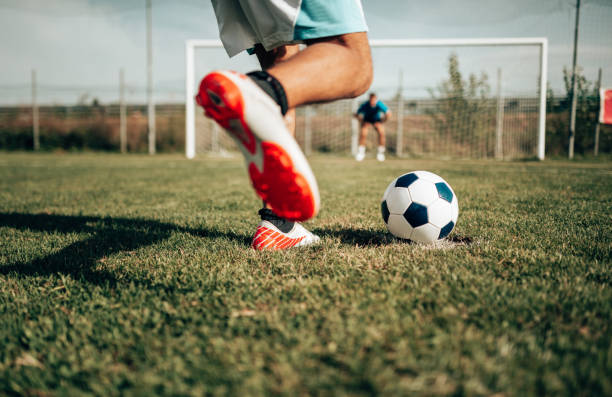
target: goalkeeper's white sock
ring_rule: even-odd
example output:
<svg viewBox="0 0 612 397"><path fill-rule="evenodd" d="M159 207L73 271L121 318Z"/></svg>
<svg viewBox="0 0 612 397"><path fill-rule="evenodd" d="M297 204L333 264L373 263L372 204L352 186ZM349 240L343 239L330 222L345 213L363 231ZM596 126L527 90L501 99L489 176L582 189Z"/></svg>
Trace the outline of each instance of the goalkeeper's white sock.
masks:
<svg viewBox="0 0 612 397"><path fill-rule="evenodd" d="M364 160L365 156L365 146L361 145L358 147L358 151L355 157L357 161L361 161Z"/></svg>
<svg viewBox="0 0 612 397"><path fill-rule="evenodd" d="M378 152L376 157L378 161L383 162L381 161L385 161L385 147L383 146L379 146L378 148Z"/></svg>

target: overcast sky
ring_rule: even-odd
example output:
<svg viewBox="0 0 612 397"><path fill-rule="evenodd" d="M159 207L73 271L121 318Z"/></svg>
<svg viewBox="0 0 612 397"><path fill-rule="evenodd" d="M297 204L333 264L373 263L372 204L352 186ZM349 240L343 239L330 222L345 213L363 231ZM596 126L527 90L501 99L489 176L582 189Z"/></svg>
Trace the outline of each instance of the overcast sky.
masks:
<svg viewBox="0 0 612 397"><path fill-rule="evenodd" d="M142 98L146 79L145 0L0 0L0 53L2 57L2 72L0 76L0 103L27 103L30 99L29 83L32 69L36 68L42 101L72 103L97 97L106 102L115 101L119 69L124 68L130 88L130 99L135 102ZM562 68L570 65L575 11L573 0L433 0L427 1L405 0L362 0L371 38L399 38L548 37L550 46L549 79L556 94L563 94ZM218 38L217 26L209 0L153 0L154 78L158 101L181 101L184 95L184 41L189 38ZM404 94L408 96L422 96L444 78L450 49L425 50L409 49L405 50L374 50L375 66L374 89L389 95L397 91L399 71L403 71ZM502 68L504 92L533 94L537 81L537 50L526 48L487 49L456 49L463 73L486 71L494 87L497 67ZM603 67L604 85L612 84L612 0L582 0L579 59L588 78L595 80L598 67ZM247 68L245 57L230 61L222 50L198 53L198 69L202 74L209 67Z"/></svg>

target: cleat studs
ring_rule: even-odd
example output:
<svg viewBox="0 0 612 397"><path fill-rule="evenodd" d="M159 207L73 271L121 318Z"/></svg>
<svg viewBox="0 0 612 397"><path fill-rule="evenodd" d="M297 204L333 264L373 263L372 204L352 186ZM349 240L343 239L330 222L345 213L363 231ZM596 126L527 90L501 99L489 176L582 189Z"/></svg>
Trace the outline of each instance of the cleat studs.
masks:
<svg viewBox="0 0 612 397"><path fill-rule="evenodd" d="M207 90L207 94L211 101L217 106L224 106L224 104L222 100L217 94L210 90Z"/></svg>

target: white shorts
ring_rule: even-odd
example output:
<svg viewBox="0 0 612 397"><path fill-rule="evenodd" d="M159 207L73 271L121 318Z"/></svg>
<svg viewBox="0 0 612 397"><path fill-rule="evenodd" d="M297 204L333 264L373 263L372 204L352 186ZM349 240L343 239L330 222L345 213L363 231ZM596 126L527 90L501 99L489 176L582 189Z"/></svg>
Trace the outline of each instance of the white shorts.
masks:
<svg viewBox="0 0 612 397"><path fill-rule="evenodd" d="M306 40L357 32L364 32L368 30L360 0L211 0L217 18L221 40L229 56L233 56L247 49L253 48L257 44L261 44L268 51L283 45L301 43Z"/></svg>

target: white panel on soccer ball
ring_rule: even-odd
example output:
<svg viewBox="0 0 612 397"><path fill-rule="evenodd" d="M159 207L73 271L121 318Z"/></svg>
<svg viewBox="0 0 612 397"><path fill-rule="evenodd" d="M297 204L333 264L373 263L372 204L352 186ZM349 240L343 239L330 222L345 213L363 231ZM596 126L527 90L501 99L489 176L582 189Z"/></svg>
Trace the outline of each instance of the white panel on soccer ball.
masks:
<svg viewBox="0 0 612 397"><path fill-rule="evenodd" d="M412 201L426 206L435 201L438 197L438 193L434 183L422 179L418 179L408 187Z"/></svg>
<svg viewBox="0 0 612 397"><path fill-rule="evenodd" d="M397 237L405 239L411 239L411 235L413 231L413 229L403 216L404 215L392 214L389 217L387 224L388 229L391 233Z"/></svg>
<svg viewBox="0 0 612 397"><path fill-rule="evenodd" d="M455 194L453 192L453 199L451 203L451 219L456 225L458 218L458 211L459 213L458 204L458 200Z"/></svg>
<svg viewBox="0 0 612 397"><path fill-rule="evenodd" d="M386 200L388 209L391 214L403 214L410 205L412 203L408 189L399 187L393 187L387 196Z"/></svg>
<svg viewBox="0 0 612 397"><path fill-rule="evenodd" d="M394 187L397 180L398 179L395 179L389 184L384 193L381 201L385 201L389 193L393 187Z"/></svg>
<svg viewBox="0 0 612 397"><path fill-rule="evenodd" d="M451 203L449 203L445 200L441 199L437 199L434 203L431 204L427 207L429 224L430 223L440 228L441 228L450 222L452 218L452 212Z"/></svg>
<svg viewBox="0 0 612 397"><path fill-rule="evenodd" d="M443 178L442 178L436 174L426 171L415 171L414 173L421 179L429 181L435 183L433 184L440 182L444 182Z"/></svg>
<svg viewBox="0 0 612 397"><path fill-rule="evenodd" d="M441 229L429 223L415 228L413 231L410 239L416 242L425 243L429 243L433 242L437 240Z"/></svg>

